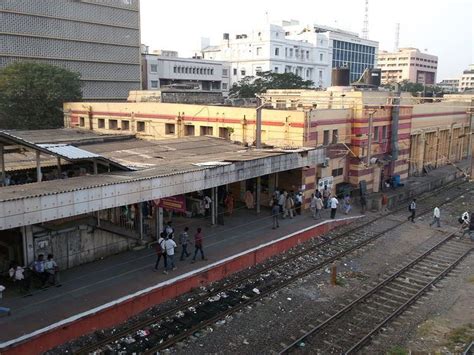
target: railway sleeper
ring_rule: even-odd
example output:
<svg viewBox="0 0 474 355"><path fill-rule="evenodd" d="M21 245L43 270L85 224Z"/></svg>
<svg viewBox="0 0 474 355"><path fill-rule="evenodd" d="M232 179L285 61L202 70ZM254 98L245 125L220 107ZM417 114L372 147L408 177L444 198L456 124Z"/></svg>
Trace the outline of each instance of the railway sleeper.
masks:
<svg viewBox="0 0 474 355"><path fill-rule="evenodd" d="M427 275L425 272L421 271L417 271L413 269L404 273L403 275L409 278L411 282L415 282L421 285L425 285L429 282L431 282L436 275Z"/></svg>
<svg viewBox="0 0 474 355"><path fill-rule="evenodd" d="M408 292L406 289L402 289L399 287L397 287L397 284L391 283L387 285L385 285L384 290L387 290L390 294L394 294L398 296L404 298L409 297L413 294L413 290L412 292Z"/></svg>
<svg viewBox="0 0 474 355"><path fill-rule="evenodd" d="M409 284L403 281L397 279L392 282L392 286L404 289L407 293L412 294L418 292L418 291L420 288L415 285Z"/></svg>
<svg viewBox="0 0 474 355"><path fill-rule="evenodd" d="M408 295L400 295L394 292L390 292L390 290L386 290L385 288L381 290L377 293L377 294L387 298L394 298L401 301L401 302L405 302L412 296Z"/></svg>

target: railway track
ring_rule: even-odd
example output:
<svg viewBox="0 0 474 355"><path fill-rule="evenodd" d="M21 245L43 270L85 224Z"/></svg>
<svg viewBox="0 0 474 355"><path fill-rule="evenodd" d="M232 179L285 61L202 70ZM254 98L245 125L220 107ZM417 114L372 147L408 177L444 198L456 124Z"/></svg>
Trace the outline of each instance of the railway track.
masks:
<svg viewBox="0 0 474 355"><path fill-rule="evenodd" d="M378 333L392 320L402 313L435 284L443 278L465 258L473 250L472 243L455 239L455 233L448 236L424 253L398 270L361 296L312 329L288 346L279 354L298 353L338 354L351 354L360 350L371 341L372 337Z"/></svg>
<svg viewBox="0 0 474 355"><path fill-rule="evenodd" d="M219 289L214 289L171 309L143 321L138 322L127 328L75 351L80 354L95 353L110 351L118 351L148 353L152 353L169 348L206 327L215 323L229 315L240 310L262 298L294 282L371 243L388 232L407 222L402 222L391 220L386 220L382 230L369 230L372 225L385 216L380 216L353 228L341 228L336 235L331 238L323 238L322 242L270 264L250 274L224 284ZM454 183L431 193L427 198L417 200L421 206L419 215L431 213L433 204L443 205L466 192L465 183ZM424 202L428 205L423 208Z"/></svg>

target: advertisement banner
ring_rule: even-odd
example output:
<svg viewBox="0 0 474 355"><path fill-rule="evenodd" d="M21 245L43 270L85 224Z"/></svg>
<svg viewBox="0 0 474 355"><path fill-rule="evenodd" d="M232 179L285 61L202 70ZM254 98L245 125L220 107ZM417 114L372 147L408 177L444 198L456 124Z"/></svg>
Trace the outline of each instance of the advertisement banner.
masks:
<svg viewBox="0 0 474 355"><path fill-rule="evenodd" d="M158 206L168 210L171 210L177 212L186 212L186 200L184 195L176 195L178 196L174 196L165 198L159 200L159 202Z"/></svg>

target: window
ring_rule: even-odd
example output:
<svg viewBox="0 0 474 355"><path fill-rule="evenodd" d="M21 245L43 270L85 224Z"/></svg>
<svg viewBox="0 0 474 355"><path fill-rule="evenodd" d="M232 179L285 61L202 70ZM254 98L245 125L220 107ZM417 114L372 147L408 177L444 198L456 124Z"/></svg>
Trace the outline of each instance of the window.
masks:
<svg viewBox="0 0 474 355"><path fill-rule="evenodd" d="M328 130L324 130L323 137L323 145L325 146L329 144L329 135L330 131Z"/></svg>
<svg viewBox="0 0 474 355"><path fill-rule="evenodd" d="M262 47L261 49L261 47L257 47L256 50L257 57L258 56L262 55L261 54Z"/></svg>
<svg viewBox="0 0 474 355"><path fill-rule="evenodd" d="M214 69L210 69L210 74L213 75L214 73Z"/></svg>
<svg viewBox="0 0 474 355"><path fill-rule="evenodd" d="M237 69L235 68L233 68L233 75L237 75Z"/></svg>
<svg viewBox="0 0 474 355"><path fill-rule="evenodd" d="M227 76L228 74L228 69L222 69L222 74L223 76Z"/></svg>
<svg viewBox="0 0 474 355"><path fill-rule="evenodd" d="M174 135L175 133L175 124L167 124L169 123L165 124L165 134L168 135Z"/></svg>
<svg viewBox="0 0 474 355"><path fill-rule="evenodd" d="M288 54L288 48L285 48L285 55L287 58Z"/></svg>
<svg viewBox="0 0 474 355"><path fill-rule="evenodd" d="M105 128L105 119L98 119L98 128Z"/></svg>
<svg viewBox="0 0 474 355"><path fill-rule="evenodd" d="M219 129L219 137L222 138L226 139L230 139L230 132L229 128L225 128L221 127Z"/></svg>
<svg viewBox="0 0 474 355"><path fill-rule="evenodd" d="M126 131L130 130L130 121L124 120L122 121L121 122L121 128L122 130L126 130Z"/></svg>
<svg viewBox="0 0 474 355"><path fill-rule="evenodd" d="M257 74L262 72L262 67L259 66L255 68L256 75Z"/></svg>
<svg viewBox="0 0 474 355"><path fill-rule="evenodd" d="M383 126L382 129L382 137L384 140L387 139L387 126Z"/></svg>
<svg viewBox="0 0 474 355"><path fill-rule="evenodd" d="M307 69L306 72L306 77L309 78L310 78L311 74L311 73L310 69Z"/></svg>
<svg viewBox="0 0 474 355"><path fill-rule="evenodd" d="M158 88L158 81L154 80L152 80L151 83L151 88Z"/></svg>
<svg viewBox="0 0 474 355"><path fill-rule="evenodd" d="M195 126L193 125L185 125L185 136L194 136L195 134Z"/></svg>
<svg viewBox="0 0 474 355"><path fill-rule="evenodd" d="M338 142L338 130L336 129L332 131L332 144L337 144Z"/></svg>
<svg viewBox="0 0 474 355"><path fill-rule="evenodd" d="M331 174L333 177L342 176L343 174L343 168L339 168L337 169L333 169Z"/></svg>
<svg viewBox="0 0 474 355"><path fill-rule="evenodd" d="M293 57L293 50L291 47L289 50L289 56L292 57Z"/></svg>
<svg viewBox="0 0 474 355"><path fill-rule="evenodd" d="M323 53L320 53L320 61L323 61L324 57Z"/></svg>
<svg viewBox="0 0 474 355"><path fill-rule="evenodd" d="M85 125L85 119L84 117L80 117L79 121L79 125L80 127L84 127Z"/></svg>
<svg viewBox="0 0 474 355"><path fill-rule="evenodd" d="M136 127L137 132L145 132L145 122L139 121L137 123L137 129Z"/></svg>
<svg viewBox="0 0 474 355"><path fill-rule="evenodd" d="M279 56L279 54L280 52L278 47L274 49L276 50L274 51L275 55L275 56Z"/></svg>
<svg viewBox="0 0 474 355"><path fill-rule="evenodd" d="M227 90L228 86L227 83L222 83L222 90Z"/></svg>
<svg viewBox="0 0 474 355"><path fill-rule="evenodd" d="M156 64L151 64L150 67L150 72L155 73L157 73L158 69L158 65Z"/></svg>
<svg viewBox="0 0 474 355"><path fill-rule="evenodd" d="M374 127L374 141L378 141L379 139L379 127Z"/></svg>
<svg viewBox="0 0 474 355"><path fill-rule="evenodd" d="M274 70L275 73L278 73L279 72L279 68L277 67L275 67Z"/></svg>
<svg viewBox="0 0 474 355"><path fill-rule="evenodd" d="M241 69L241 75L244 76L246 75L246 70L245 69Z"/></svg>
<svg viewBox="0 0 474 355"><path fill-rule="evenodd" d="M109 120L109 129L112 130L117 130L118 128L118 121L114 119L113 120Z"/></svg>
<svg viewBox="0 0 474 355"><path fill-rule="evenodd" d="M174 66L173 71L175 73L177 73L177 68L178 67Z"/></svg>
<svg viewBox="0 0 474 355"><path fill-rule="evenodd" d="M213 135L213 127L209 126L201 126L200 129L200 134L201 136L208 135Z"/></svg>
<svg viewBox="0 0 474 355"><path fill-rule="evenodd" d="M306 51L306 59L309 59L309 51Z"/></svg>
<svg viewBox="0 0 474 355"><path fill-rule="evenodd" d="M319 80L322 80L323 76L323 71L321 70L319 70Z"/></svg>

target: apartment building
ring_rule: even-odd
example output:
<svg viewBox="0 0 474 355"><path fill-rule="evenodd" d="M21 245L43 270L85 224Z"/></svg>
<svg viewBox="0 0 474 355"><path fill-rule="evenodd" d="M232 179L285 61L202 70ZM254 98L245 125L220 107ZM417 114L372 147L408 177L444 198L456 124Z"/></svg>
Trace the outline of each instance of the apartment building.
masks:
<svg viewBox="0 0 474 355"><path fill-rule="evenodd" d="M463 92L469 90L474 90L474 64L470 64L467 70L463 71L463 73L459 81L459 92Z"/></svg>
<svg viewBox="0 0 474 355"><path fill-rule="evenodd" d="M435 85L443 89L444 92L453 93L454 93L458 92L460 81L459 79L445 79Z"/></svg>
<svg viewBox="0 0 474 355"><path fill-rule="evenodd" d="M402 48L395 52L389 52L385 51L379 52L378 61L378 66L382 71L382 83L385 84L395 82L400 82L406 80L413 83L419 83L429 85L434 85L436 82L436 77L438 65L438 56L420 52L420 50L416 48Z"/></svg>
<svg viewBox="0 0 474 355"><path fill-rule="evenodd" d="M2 45L0 47L0 69L15 61L30 61L55 65L81 74L83 85L83 98L89 100L126 100L129 90L138 90L140 86L140 23L139 0L40 0L2 0L0 7L0 28Z"/></svg>
<svg viewBox="0 0 474 355"><path fill-rule="evenodd" d="M315 87L329 87L330 69L327 42L321 44L293 38L282 26L271 24L262 26L247 33L234 34L224 33L221 42L217 45L202 48L202 54L204 59L229 62L231 69L231 84L235 83L248 76L255 76L258 72L271 71L277 73L293 73L305 80L312 80Z"/></svg>

